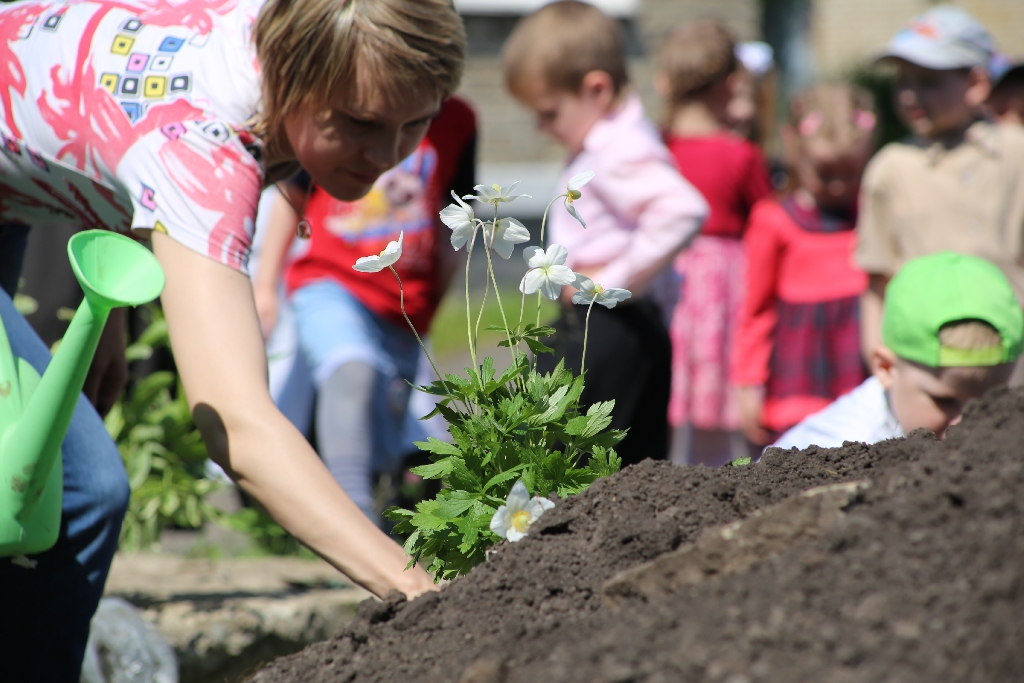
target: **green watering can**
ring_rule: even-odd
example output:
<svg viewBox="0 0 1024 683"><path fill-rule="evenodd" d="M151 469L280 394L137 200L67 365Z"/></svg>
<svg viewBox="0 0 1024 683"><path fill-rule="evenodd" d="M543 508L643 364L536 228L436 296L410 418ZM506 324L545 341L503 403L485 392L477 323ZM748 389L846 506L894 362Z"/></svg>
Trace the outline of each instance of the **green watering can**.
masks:
<svg viewBox="0 0 1024 683"><path fill-rule="evenodd" d="M60 525L63 486L61 446L108 315L114 307L143 305L160 295L165 283L163 270L149 249L124 236L98 229L77 233L67 244L71 266L86 296L76 313L56 353L42 377L24 360L13 355L5 330L0 323L0 558L37 553L50 549L57 541Z"/></svg>

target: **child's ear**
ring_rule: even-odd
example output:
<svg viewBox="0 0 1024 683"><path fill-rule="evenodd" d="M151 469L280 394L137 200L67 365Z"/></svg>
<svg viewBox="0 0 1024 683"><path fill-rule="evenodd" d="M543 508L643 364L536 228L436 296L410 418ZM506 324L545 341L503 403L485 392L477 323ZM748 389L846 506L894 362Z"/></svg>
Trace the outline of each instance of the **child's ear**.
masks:
<svg viewBox="0 0 1024 683"><path fill-rule="evenodd" d="M894 373L897 363L897 357L889 348L880 344L873 349L870 360L870 364L873 375L876 377L886 390L890 389L894 382Z"/></svg>
<svg viewBox="0 0 1024 683"><path fill-rule="evenodd" d="M663 71L659 71L654 74L653 83L655 90L661 99L668 99L671 94L671 85L668 77Z"/></svg>
<svg viewBox="0 0 1024 683"><path fill-rule="evenodd" d="M606 108L610 107L616 96L613 79L609 74L602 70L593 70L584 75L579 92L581 99L594 101L599 107Z"/></svg>
<svg viewBox="0 0 1024 683"><path fill-rule="evenodd" d="M971 68L969 75L969 84L964 96L966 103L972 107L980 107L985 103L991 93L991 79L986 69L980 66Z"/></svg>

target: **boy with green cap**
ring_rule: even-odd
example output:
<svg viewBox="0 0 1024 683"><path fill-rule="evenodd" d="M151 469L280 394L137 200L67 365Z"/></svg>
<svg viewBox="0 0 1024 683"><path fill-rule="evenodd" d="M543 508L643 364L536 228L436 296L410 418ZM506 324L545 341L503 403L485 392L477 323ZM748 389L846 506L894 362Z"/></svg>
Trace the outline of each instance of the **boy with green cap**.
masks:
<svg viewBox="0 0 1024 683"><path fill-rule="evenodd" d="M870 276L870 285L861 302L862 352L867 360L878 343L886 284L905 262L913 258L947 250L986 258L1001 268L1011 282L1019 298L1024 299L1024 131L1018 126L994 123L986 118L985 104L992 85L991 62L996 48L990 32L967 12L954 6L938 5L918 16L894 36L877 58L896 67L895 100L897 114L912 133L907 139L886 145L869 163L862 183L857 229L856 264Z"/></svg>
<svg viewBox="0 0 1024 683"><path fill-rule="evenodd" d="M872 443L902 436L918 428L928 428L942 439L947 428L959 421L966 400L979 397L991 388L1006 384L1024 345L1024 314L1005 275L996 266L981 258L946 251L909 261L889 283L881 331L882 341L871 353L872 376L857 388L785 433L773 446L783 448L811 446L838 447L845 441Z"/></svg>

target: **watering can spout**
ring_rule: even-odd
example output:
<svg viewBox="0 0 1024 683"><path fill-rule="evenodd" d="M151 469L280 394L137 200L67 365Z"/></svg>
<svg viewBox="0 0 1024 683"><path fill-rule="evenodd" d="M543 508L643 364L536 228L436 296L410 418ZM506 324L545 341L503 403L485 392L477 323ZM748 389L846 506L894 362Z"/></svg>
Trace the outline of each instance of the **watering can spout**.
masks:
<svg viewBox="0 0 1024 683"><path fill-rule="evenodd" d="M140 305L156 298L164 287L164 273L153 255L145 247L124 236L98 229L76 234L67 244L71 265L85 295L57 351L41 378L26 361L13 357L4 329L0 324L0 557L42 552L55 544L59 530L62 487L61 447L105 323L112 308Z"/></svg>

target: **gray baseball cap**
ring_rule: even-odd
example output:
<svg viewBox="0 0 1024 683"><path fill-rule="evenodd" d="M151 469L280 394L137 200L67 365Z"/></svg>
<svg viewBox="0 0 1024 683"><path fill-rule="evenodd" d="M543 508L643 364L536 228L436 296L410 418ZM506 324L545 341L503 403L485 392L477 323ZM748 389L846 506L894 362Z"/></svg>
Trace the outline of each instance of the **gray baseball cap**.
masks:
<svg viewBox="0 0 1024 683"><path fill-rule="evenodd" d="M995 51L994 41L988 30L969 13L959 8L947 5L941 5L932 8L915 18L895 35L881 54L875 60L898 58L925 68L941 70L980 66L987 67Z"/></svg>

